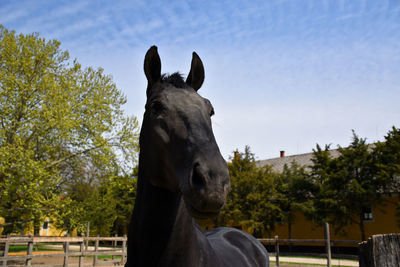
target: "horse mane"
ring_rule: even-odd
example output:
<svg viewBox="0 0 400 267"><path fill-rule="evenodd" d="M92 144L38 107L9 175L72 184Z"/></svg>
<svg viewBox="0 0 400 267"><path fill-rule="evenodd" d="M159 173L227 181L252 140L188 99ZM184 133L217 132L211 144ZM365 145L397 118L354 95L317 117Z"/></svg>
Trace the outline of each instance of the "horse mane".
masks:
<svg viewBox="0 0 400 267"><path fill-rule="evenodd" d="M183 78L183 76L181 73L177 72L176 72L172 74L162 74L161 77L161 81L164 82L171 84L177 88L183 88L187 87L187 85Z"/></svg>

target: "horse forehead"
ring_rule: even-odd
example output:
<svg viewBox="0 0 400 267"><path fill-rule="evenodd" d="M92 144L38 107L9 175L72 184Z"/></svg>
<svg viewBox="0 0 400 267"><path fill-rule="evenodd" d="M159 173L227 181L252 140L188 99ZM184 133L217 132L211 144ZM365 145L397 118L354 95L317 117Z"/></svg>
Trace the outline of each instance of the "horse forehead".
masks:
<svg viewBox="0 0 400 267"><path fill-rule="evenodd" d="M175 107L180 110L185 110L185 109L197 106L198 107L204 107L205 105L205 99L196 92L193 90L182 89L178 88L179 89L168 90L165 95L165 97L170 105Z"/></svg>

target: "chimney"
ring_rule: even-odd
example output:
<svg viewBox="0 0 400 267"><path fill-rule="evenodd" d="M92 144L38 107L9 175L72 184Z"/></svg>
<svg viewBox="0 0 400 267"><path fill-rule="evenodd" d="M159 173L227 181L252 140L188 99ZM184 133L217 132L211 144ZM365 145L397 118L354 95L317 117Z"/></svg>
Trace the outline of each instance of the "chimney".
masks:
<svg viewBox="0 0 400 267"><path fill-rule="evenodd" d="M240 156L238 151L235 151L234 154L234 159L235 161L240 160Z"/></svg>
<svg viewBox="0 0 400 267"><path fill-rule="evenodd" d="M280 156L281 158L285 157L285 151L283 150L280 151Z"/></svg>

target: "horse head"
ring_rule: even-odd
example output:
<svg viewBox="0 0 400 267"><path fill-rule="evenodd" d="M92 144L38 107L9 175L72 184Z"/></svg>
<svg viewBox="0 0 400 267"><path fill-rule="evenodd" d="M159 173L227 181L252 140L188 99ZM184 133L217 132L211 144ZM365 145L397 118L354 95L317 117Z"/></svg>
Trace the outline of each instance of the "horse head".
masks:
<svg viewBox="0 0 400 267"><path fill-rule="evenodd" d="M161 61L157 51L157 47L153 46L146 53L144 64L144 71L148 81L147 94L147 100L140 137L140 157L146 160L141 160L140 167L144 177L154 186L181 194L190 215L196 218L205 218L217 215L224 204L230 183L227 165L220 152L212 130L211 116L215 113L209 100L199 95L198 91L204 80L204 68L201 60L194 51L190 71L185 82L179 73L175 73L169 76L161 75Z"/></svg>

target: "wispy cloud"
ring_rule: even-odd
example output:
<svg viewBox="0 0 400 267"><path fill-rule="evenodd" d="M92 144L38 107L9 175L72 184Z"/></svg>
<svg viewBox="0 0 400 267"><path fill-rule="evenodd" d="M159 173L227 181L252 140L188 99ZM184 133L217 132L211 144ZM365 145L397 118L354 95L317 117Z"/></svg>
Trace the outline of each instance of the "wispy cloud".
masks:
<svg viewBox="0 0 400 267"><path fill-rule="evenodd" d="M0 1L0 23L19 32L39 32L43 37L60 39L64 48L74 52L72 56L88 65L103 66L115 76L117 84L122 86L129 98L128 111L140 116L143 107L145 80L142 69L142 62L145 51L150 45L159 44L164 71L186 70L190 62L190 51L199 50L206 67L206 80L201 92L215 103L217 124L216 133L225 157L234 149L249 143L260 157L267 157L287 144L296 152L309 152L316 141L345 145L350 135L350 128L363 129L360 135L376 140L376 124L384 131L389 124L400 124L400 115L396 103L400 102L400 72L398 67L400 63L400 3L392 1L357 0L353 1L267 1L261 0L236 2L228 1L155 1L123 0L108 2L71 0L67 1Z"/></svg>

